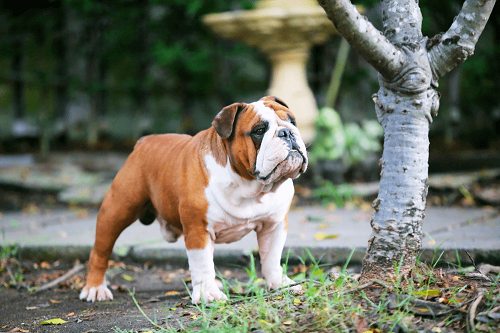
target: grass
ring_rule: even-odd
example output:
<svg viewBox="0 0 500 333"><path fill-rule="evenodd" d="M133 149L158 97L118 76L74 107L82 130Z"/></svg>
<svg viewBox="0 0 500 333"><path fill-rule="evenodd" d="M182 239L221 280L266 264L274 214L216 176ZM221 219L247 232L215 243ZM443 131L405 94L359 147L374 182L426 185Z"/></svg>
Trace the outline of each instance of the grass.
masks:
<svg viewBox="0 0 500 333"><path fill-rule="evenodd" d="M16 258L18 254L18 247L15 245L7 245L5 246L0 246L0 274L6 271L9 277L8 285L13 287L17 287L23 283L24 279L24 275L21 266L19 262Z"/></svg>
<svg viewBox="0 0 500 333"><path fill-rule="evenodd" d="M255 261L252 259L247 269L248 281L242 286L241 282L222 279L225 291L231 295L230 300L226 302L216 302L209 305L184 305L183 309L165 309L165 317L161 324L148 317L132 293L132 298L140 311L154 327L151 331L155 333L176 332L374 332L414 332L418 331L443 332L454 330L465 330L467 323L467 309L477 295L478 286L466 281L464 275L445 274L441 270L422 264L418 264L411 278L395 280L390 284L379 280L361 285L347 270L347 262L338 273L332 274L317 260L311 257L307 259L308 265L301 264L302 269L298 270L293 278L301 283L303 290L302 295L295 295L284 289L276 291L267 291L257 273ZM498 303L498 277L483 291L484 295L481 310L484 318ZM494 332L496 322L492 324L481 324L469 331L480 332ZM133 332L116 328L118 333ZM284 271L291 271L285 264Z"/></svg>

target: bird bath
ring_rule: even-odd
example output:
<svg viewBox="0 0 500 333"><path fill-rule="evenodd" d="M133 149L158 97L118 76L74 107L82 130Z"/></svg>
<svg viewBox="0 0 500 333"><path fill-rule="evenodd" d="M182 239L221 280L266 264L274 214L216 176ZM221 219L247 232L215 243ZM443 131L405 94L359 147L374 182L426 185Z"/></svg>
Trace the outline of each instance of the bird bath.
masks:
<svg viewBox="0 0 500 333"><path fill-rule="evenodd" d="M202 21L216 33L222 37L241 41L262 51L269 59L272 65L272 72L270 86L267 92L284 100L296 114L297 122L305 142L311 142L314 136L314 123L317 113L317 107L314 96L307 82L306 67L309 51L312 45L324 43L335 31L332 24L328 19L323 9L313 0L262 0L257 2L255 9L246 11L235 11L205 15Z"/></svg>

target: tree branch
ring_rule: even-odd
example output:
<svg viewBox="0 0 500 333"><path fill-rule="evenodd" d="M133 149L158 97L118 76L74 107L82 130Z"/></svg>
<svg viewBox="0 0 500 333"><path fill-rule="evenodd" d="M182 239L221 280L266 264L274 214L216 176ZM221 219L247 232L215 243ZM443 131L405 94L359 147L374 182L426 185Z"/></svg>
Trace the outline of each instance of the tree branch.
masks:
<svg viewBox="0 0 500 333"><path fill-rule="evenodd" d="M349 42L351 46L365 58L385 79L390 80L398 74L405 61L405 57L402 52L395 47L390 41L363 16L356 9L349 0L317 0L322 7L341 35Z"/></svg>
<svg viewBox="0 0 500 333"><path fill-rule="evenodd" d="M442 35L434 36L430 41L437 44L430 45L429 57L434 77L437 80L463 62L474 53L475 46L486 24L495 4L496 0L466 0L459 14L455 19L448 31Z"/></svg>
<svg viewBox="0 0 500 333"><path fill-rule="evenodd" d="M395 46L404 45L416 48L422 38L421 26L422 24L422 15L417 1L413 0L386 0L381 2L383 29L384 36Z"/></svg>

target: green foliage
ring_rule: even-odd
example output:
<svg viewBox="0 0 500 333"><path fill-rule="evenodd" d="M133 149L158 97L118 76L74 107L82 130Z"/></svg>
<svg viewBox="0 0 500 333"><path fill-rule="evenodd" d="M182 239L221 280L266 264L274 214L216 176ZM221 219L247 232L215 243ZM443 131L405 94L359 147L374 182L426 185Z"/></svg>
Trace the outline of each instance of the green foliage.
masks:
<svg viewBox="0 0 500 333"><path fill-rule="evenodd" d="M450 276L440 271L437 275L432 268L422 263L417 264L411 276L403 281L396 276L397 281L389 281L378 279L362 284L348 272L347 266L355 250L353 250L342 268L336 267L330 273L326 266L309 254L307 258L299 258L304 271L301 278L293 277L302 286L303 292L299 294L294 294L286 289L268 291L262 286L256 284L255 273L255 262L251 262L248 272L248 282L243 285L244 291L231 294L229 300L191 306L181 306L167 309L163 312L166 318L150 318L131 292L132 300L145 319L150 323L151 331L156 333L185 332L388 332L398 331L411 332L430 331L429 327L438 327L444 332L465 325L468 312L462 309L475 299L467 282L450 284ZM489 312L498 306L498 275L489 289L485 291L485 306ZM492 331L496 320L489 320L489 326L484 331ZM136 331L114 328L116 333L131 333ZM235 282L226 280L222 282L231 288Z"/></svg>
<svg viewBox="0 0 500 333"><path fill-rule="evenodd" d="M371 153L380 151L381 147L379 140L383 133L382 129L378 123L374 120L368 120L364 121L359 125L355 123L351 123L343 124L338 113L333 108L322 108L316 121L316 136L310 154L311 163L315 163L322 160L341 160L347 167L355 165L364 159Z"/></svg>
<svg viewBox="0 0 500 333"><path fill-rule="evenodd" d="M16 257L18 253L18 249L17 245L7 245L5 246L1 246L0 249L0 260L4 260Z"/></svg>
<svg viewBox="0 0 500 333"><path fill-rule="evenodd" d="M1 107L13 116L16 110L23 109L23 118L42 127L54 126L56 119L64 120L64 113L49 111L61 106L63 111L75 106L84 111L76 121L66 122L71 140L81 140L83 135L81 123L87 121L86 112L92 112L92 120L104 123L94 125L115 139L135 139L146 132L182 132L193 133L208 126L213 115L226 103L259 95L266 89L265 64L257 52L248 47L223 40L201 22L204 14L252 8L255 1L244 0L188 1L184 0L115 2L88 0L56 0L27 8L22 4L0 3L0 34L9 37L0 39L0 87ZM14 78L23 82L24 109L14 106L11 82ZM22 59L20 68L15 71L10 67L17 50ZM124 128L115 127L113 120L119 116L129 120ZM65 88L66 100L59 105L61 95L60 86ZM2 134L11 132L9 127Z"/></svg>
<svg viewBox="0 0 500 333"><path fill-rule="evenodd" d="M353 197L353 191L352 187L347 184L343 184L335 185L329 181L324 181L321 185L315 188L312 193L314 198L322 202L322 204L327 205L333 203L338 207L344 207L347 202L352 201Z"/></svg>

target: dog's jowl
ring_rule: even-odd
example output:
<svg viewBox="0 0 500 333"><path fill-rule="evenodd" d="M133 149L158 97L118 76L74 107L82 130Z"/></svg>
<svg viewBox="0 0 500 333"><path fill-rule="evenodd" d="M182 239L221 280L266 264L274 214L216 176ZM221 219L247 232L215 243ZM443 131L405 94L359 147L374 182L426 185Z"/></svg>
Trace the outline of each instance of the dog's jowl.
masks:
<svg viewBox="0 0 500 333"><path fill-rule="evenodd" d="M193 136L175 134L153 135L141 138L115 178L100 208L97 219L95 244L90 254L86 284L80 294L80 298L92 302L112 299L113 295L106 285L105 276L109 257L117 238L124 229L139 218L144 224L150 224L156 219L160 224L165 239L169 242L175 242L183 234L192 280L192 299L194 303L226 299L226 295L220 290L216 282L213 256L215 243L227 243L237 241L250 232L255 231L257 235L263 275L270 288L278 288L293 283L282 271L280 260L287 233L287 215L294 193L293 180L305 171L308 163L305 145L295 124L294 116L285 103L274 97L269 96L253 103L234 103L222 109L213 120L211 127Z"/></svg>

